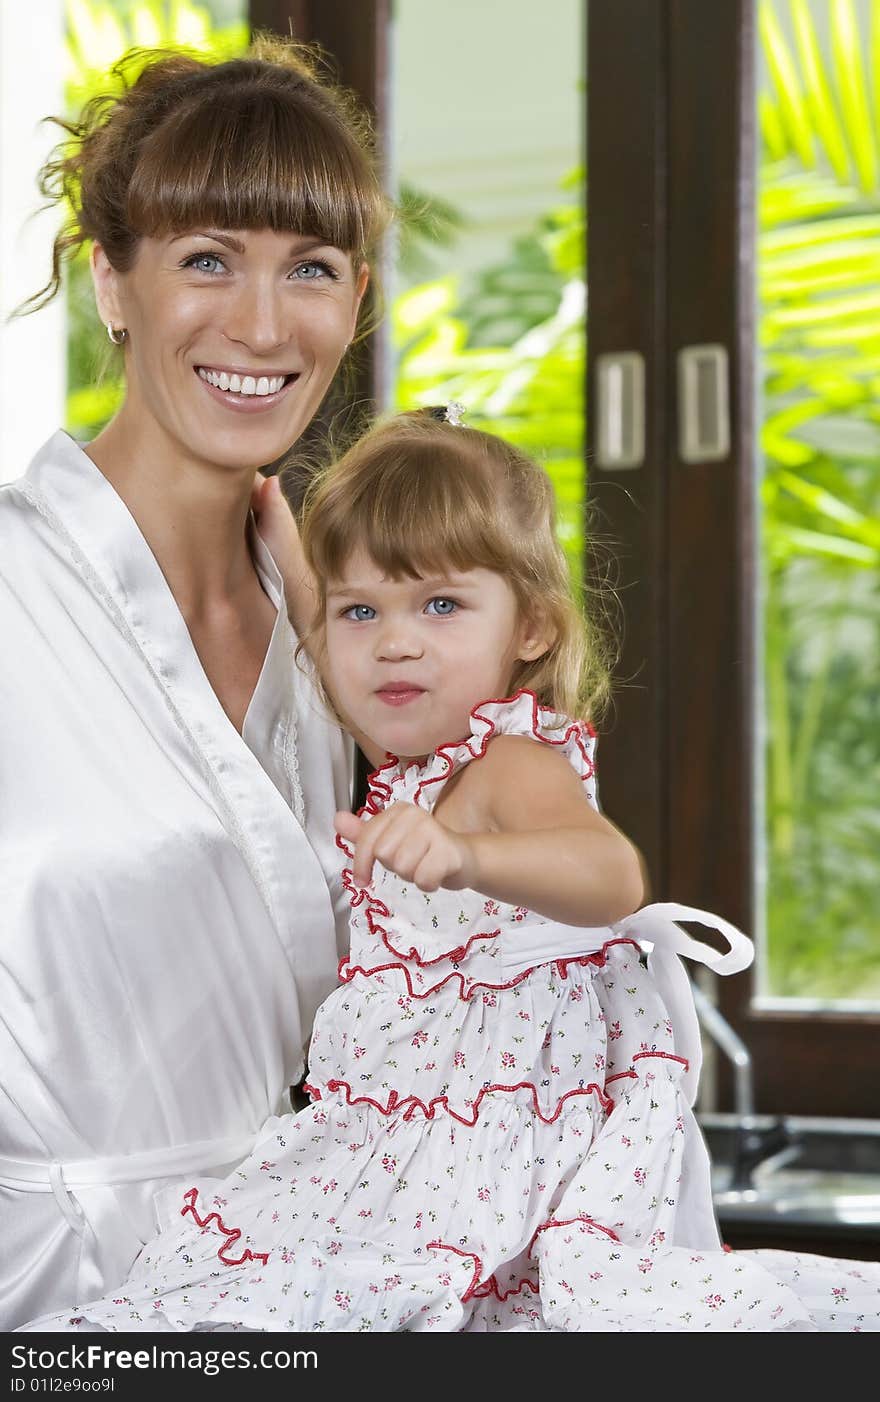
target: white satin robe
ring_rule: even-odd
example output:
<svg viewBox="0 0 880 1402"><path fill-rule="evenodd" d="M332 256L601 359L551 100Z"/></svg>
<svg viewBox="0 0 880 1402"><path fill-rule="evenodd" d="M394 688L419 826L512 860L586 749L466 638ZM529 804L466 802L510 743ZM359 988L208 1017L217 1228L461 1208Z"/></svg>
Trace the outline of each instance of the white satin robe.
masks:
<svg viewBox="0 0 880 1402"><path fill-rule="evenodd" d="M347 946L347 902L337 883L332 814L350 800L351 747L325 717L313 686L296 665L279 574L261 541L253 546L262 584L279 611L262 671L240 736L213 692L158 564L123 501L74 440L60 431L40 451L25 477L0 492L0 1330L115 1288L158 1223L163 1193L224 1171L240 1160L299 1074L315 1008L335 984L337 959Z"/></svg>

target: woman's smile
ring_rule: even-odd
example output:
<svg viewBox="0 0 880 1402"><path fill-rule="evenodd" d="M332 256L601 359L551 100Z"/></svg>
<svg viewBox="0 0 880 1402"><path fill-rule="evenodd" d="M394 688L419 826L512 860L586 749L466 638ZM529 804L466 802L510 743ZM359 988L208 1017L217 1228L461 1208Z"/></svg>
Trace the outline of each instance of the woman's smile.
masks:
<svg viewBox="0 0 880 1402"><path fill-rule="evenodd" d="M286 392L299 378L299 372L271 371L255 368L251 370L209 367L199 365L197 369L197 374L214 400L235 412L257 413L276 407L286 396Z"/></svg>

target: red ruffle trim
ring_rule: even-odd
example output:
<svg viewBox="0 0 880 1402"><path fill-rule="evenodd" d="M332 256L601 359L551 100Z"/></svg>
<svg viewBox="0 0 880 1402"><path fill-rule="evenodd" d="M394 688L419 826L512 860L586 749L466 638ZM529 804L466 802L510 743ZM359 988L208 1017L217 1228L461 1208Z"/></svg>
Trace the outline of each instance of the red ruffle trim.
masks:
<svg viewBox="0 0 880 1402"><path fill-rule="evenodd" d="M199 1190L194 1187L184 1194L185 1205L180 1214L182 1216L191 1215L199 1227L205 1229L215 1222L220 1232L228 1239L217 1251L218 1258L226 1265L233 1266L245 1265L248 1261L267 1263L270 1253L258 1253L246 1248L241 1256L236 1259L230 1259L225 1253L241 1239L241 1228L227 1228L218 1213L212 1212L202 1219L197 1211L195 1205Z"/></svg>
<svg viewBox="0 0 880 1402"><path fill-rule="evenodd" d="M465 748L472 759L482 758L490 741L498 729L495 719L482 713L483 706L510 706L525 695L531 699L531 725L533 739L556 748L563 748L573 741L582 758L583 768L580 776L584 781L594 776L595 768L587 751L585 737L595 738L596 732L588 722L572 721L558 738L551 739L540 733L540 712L551 718L558 718L558 712L539 703L535 693L527 688L522 688L511 696L484 700L477 704L470 713L470 720L486 724L487 729L480 739L473 735L437 746L431 758L438 758L446 764L446 772L424 779L415 791L413 802L418 804L423 791L432 785L446 780L454 769L454 753ZM399 761L396 756L390 756L387 762L369 775L367 801L361 811L377 811L370 801L373 796L380 802L385 802L392 796L393 784L388 784L382 777L387 771L398 769Z"/></svg>
<svg viewBox="0 0 880 1402"><path fill-rule="evenodd" d="M473 1298L484 1298L493 1294L501 1303L528 1288L535 1296L541 1293L538 1284L528 1277L523 1277L514 1287L501 1291L494 1273L482 1280L483 1262L477 1253L467 1251L437 1239L427 1244L428 1249L448 1251L465 1258L470 1258L474 1263L474 1274L470 1285L462 1297L462 1304ZM619 1241L617 1234L611 1229L586 1216L580 1216L572 1219L556 1220L551 1219L539 1226L534 1233L526 1253L530 1258L535 1242L540 1234L550 1229L578 1224L585 1225L615 1241Z"/></svg>
<svg viewBox="0 0 880 1402"><path fill-rule="evenodd" d="M614 1102L596 1082L566 1092L558 1100L556 1110L548 1117L541 1113L538 1104L538 1091L533 1082L525 1081L514 1084L491 1084L483 1086L472 1103L473 1118L468 1118L450 1107L448 1095L437 1096L426 1102L414 1095L400 1097L396 1091L391 1090L386 1107L371 1097L354 1094L349 1082L333 1078L326 1083L326 1089L331 1092L344 1091L347 1105L368 1104L385 1116L389 1116L405 1107L402 1118L409 1121L420 1110L428 1120L433 1119L438 1108L444 1109L448 1115L469 1127L475 1126L479 1117L479 1106L484 1096L494 1092L512 1093L521 1090L531 1090L535 1115L546 1124L552 1124L558 1119L564 1102L572 1097L595 1094L606 1112L613 1110ZM320 1089L305 1082L302 1088L317 1102L323 1098ZM635 1071L620 1074L635 1076Z"/></svg>
<svg viewBox="0 0 880 1402"><path fill-rule="evenodd" d="M368 889L354 885L350 869L346 868L342 874L342 885L349 895L351 907L355 908L366 900L367 904L364 914L370 934L381 938L383 944L396 959L415 962L419 967L427 967L448 960L459 964L466 956L472 944L479 941L498 938L502 932L498 929L480 933L470 937L466 942L429 959L423 959L416 948L412 947L407 951L400 950L392 944L387 930L379 923L378 916L388 919L393 917L388 907L375 896L368 896Z"/></svg>
<svg viewBox="0 0 880 1402"><path fill-rule="evenodd" d="M371 1096L356 1094L348 1081L331 1077L324 1088L331 1093L344 1090L346 1105L369 1104L387 1118L403 1109L402 1119L409 1121L420 1110L428 1120L434 1118L438 1107L469 1128L477 1124L480 1103L485 1095L496 1092L513 1093L522 1089L531 1090L535 1115L546 1124L553 1124L558 1118L565 1101L576 1096L595 1094L606 1113L613 1111L616 1102L598 1083L592 1082L585 1086L581 1085L564 1093L559 1099L552 1115L545 1116L538 1107L538 1090L532 1081L523 1081L513 1084L491 1083L481 1088L471 1106L474 1118L469 1118L452 1109L446 1094L434 1097L427 1102L413 1094L402 1096L395 1090L390 1090L387 1104L383 1105ZM673 1060L687 1069L687 1059L665 1051L643 1051L632 1056L633 1063L645 1059ZM607 1077L605 1085L620 1079L638 1079L638 1074L634 1067ZM302 1088L316 1103L323 1099L322 1090L305 1081Z"/></svg>
<svg viewBox="0 0 880 1402"><path fill-rule="evenodd" d="M394 962L368 968L348 962L347 957L341 960L338 967L338 976L341 982L348 984L357 973L369 977L394 969L400 970L404 976L409 997L423 1000L436 992L451 980L458 979L460 983L459 998L465 1002L469 1001L478 990L504 991L516 986L532 975L537 969L544 968L551 964L555 965L561 978L565 978L570 965L603 967L607 961L606 951L613 946L625 944L639 950L637 942L630 938L616 938L605 942L601 949L588 955L555 959L531 966L517 974L509 982L493 983L467 980L459 970L452 971L424 992L417 991L413 986L409 970L406 964Z"/></svg>

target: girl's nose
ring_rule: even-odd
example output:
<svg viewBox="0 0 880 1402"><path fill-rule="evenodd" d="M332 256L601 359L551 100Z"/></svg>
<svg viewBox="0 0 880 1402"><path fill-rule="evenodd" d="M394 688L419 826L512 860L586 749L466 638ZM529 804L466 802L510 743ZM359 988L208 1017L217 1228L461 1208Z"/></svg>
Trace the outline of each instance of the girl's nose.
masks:
<svg viewBox="0 0 880 1402"><path fill-rule="evenodd" d="M423 646L416 630L398 622L383 629L377 639L377 656L379 660L396 661L421 657L423 650Z"/></svg>

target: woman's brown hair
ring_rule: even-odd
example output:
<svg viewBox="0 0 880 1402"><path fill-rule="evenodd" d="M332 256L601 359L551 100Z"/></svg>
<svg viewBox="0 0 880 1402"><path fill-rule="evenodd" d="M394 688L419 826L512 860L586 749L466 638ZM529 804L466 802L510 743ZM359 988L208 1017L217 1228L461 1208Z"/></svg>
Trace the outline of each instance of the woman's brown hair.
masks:
<svg viewBox="0 0 880 1402"><path fill-rule="evenodd" d="M314 624L306 641L320 664L327 583L340 578L352 553L362 547L382 572L392 578L420 577L448 569L486 568L503 576L512 588L522 615L547 621L553 642L542 658L517 663L509 689L532 689L541 703L564 715L597 719L609 692L608 646L603 634L576 602L567 563L556 534L556 508L552 482L540 466L510 443L492 434L437 419L429 410L399 415L370 431L312 483L306 502L301 534L307 562L318 584Z"/></svg>
<svg viewBox="0 0 880 1402"><path fill-rule="evenodd" d="M70 214L54 243L51 279L22 309L33 310L51 300L60 287L63 264L91 239L101 244L112 266L121 273L133 266L140 237L162 236L196 227L288 231L312 235L345 251L357 262L369 257L390 218L390 206L378 178L369 121L350 93L323 79L313 50L266 35L258 36L243 57L221 62L183 52L131 50L112 70L123 91L92 98L75 122L52 118L68 134L41 171L40 189L52 202L64 200Z"/></svg>

